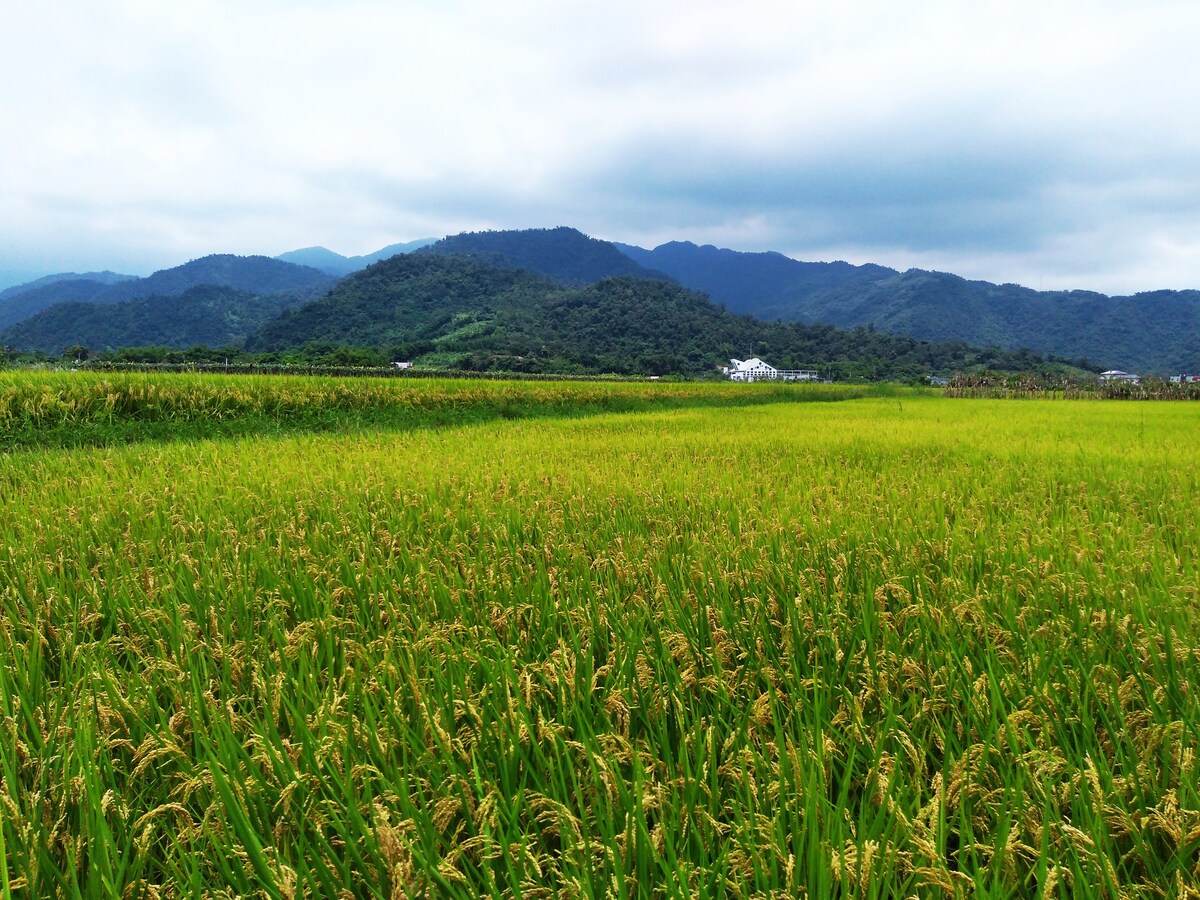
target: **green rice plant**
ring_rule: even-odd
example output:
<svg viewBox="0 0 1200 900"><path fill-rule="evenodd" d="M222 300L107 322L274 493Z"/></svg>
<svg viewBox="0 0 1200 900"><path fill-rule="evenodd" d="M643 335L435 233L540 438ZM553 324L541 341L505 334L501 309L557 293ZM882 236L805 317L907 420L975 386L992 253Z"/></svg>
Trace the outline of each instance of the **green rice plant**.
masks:
<svg viewBox="0 0 1200 900"><path fill-rule="evenodd" d="M13 896L854 896L1188 896L1200 880L1200 802L1197 767L1200 582L1196 421L1181 404L954 401L916 392L827 403L720 403L700 402L574 416L593 386L429 384L429 395L386 394L424 408L530 398L547 413L414 429L385 427L78 448L26 447L0 457L0 717L0 831ZM353 386L233 387L275 413L305 403L366 404ZM178 383L137 394L161 411Z"/></svg>
<svg viewBox="0 0 1200 900"><path fill-rule="evenodd" d="M696 406L740 406L774 402L804 402L846 399L881 390L884 386L700 383L574 382L420 379L393 380L291 376L170 374L0 371L0 449L24 446L80 446L121 443L133 440L233 436L288 430L351 430L364 427L415 428L484 421L489 419Z"/></svg>

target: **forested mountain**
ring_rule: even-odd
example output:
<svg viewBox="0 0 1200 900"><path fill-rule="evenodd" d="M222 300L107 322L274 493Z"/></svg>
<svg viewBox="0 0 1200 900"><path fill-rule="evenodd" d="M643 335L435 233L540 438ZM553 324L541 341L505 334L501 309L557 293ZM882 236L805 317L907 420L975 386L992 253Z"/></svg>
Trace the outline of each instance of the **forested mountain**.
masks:
<svg viewBox="0 0 1200 900"><path fill-rule="evenodd" d="M0 329L7 328L59 303L81 301L99 304L114 304L140 297L177 295L200 285L213 285L257 295L286 293L295 298L310 299L320 295L337 280L318 270L260 256L211 255L172 268L159 271L144 279L104 272L80 276L70 275L54 276L7 290L0 298Z"/></svg>
<svg viewBox="0 0 1200 900"><path fill-rule="evenodd" d="M115 304L140 297L177 295L201 285L215 285L258 296L286 294L290 300L319 298L337 282L331 273L359 269L354 285L336 296L345 304L356 290L372 297L367 305L386 305L387 318L377 321L365 311L352 329L334 312L317 307L280 320L255 339L263 347L294 346L294 333L320 339L306 317L327 317L338 341L399 348L436 339L439 354L490 353L525 359L552 345L569 326L555 321L548 294L584 287L613 276L671 281L708 295L734 313L750 313L763 323L777 320L867 329L929 341L954 341L1087 360L1100 367L1161 374L1200 371L1200 291L1161 291L1117 298L1089 292L1039 292L1013 284L1000 285L916 269L900 272L881 266L802 262L776 253L745 253L675 241L650 250L593 239L571 228L464 233L412 251L422 241L396 245L353 259L314 246L278 258L213 255L139 279L107 273L53 276L0 293L0 330L61 302ZM475 276L455 268L461 282L421 291L420 280L442 278L442 269L413 265L406 288L389 287L375 297L381 273L360 268L373 258L394 257L398 253L424 258L470 257L476 264ZM49 342L65 323L61 310L31 330L12 332ZM525 270L503 291L488 272L497 268ZM123 344L145 329L104 332L104 345ZM640 351L630 345L604 351L607 364ZM661 336L649 329L641 333L647 347L661 347ZM609 309L606 327L621 333L616 309ZM674 353L687 344L686 335L670 337ZM758 338L743 332L734 343L757 345ZM250 334L252 329L213 326L224 333ZM722 347L713 330L703 329L704 341ZM554 356L560 363L572 357L565 347ZM150 305L143 310L148 316L165 307Z"/></svg>
<svg viewBox="0 0 1200 900"><path fill-rule="evenodd" d="M543 296L559 288L551 280L528 271L496 267L468 258L419 253L395 257L375 264L340 281L325 297L287 312L265 326L246 343L249 351L278 351L313 341L327 341L347 345L394 349L394 355L404 358L434 349L434 341L453 337L465 323L478 332L480 323L490 323L500 314L509 321L521 319L524 310L535 308Z"/></svg>
<svg viewBox="0 0 1200 900"><path fill-rule="evenodd" d="M609 277L583 287L569 287L528 271L490 265L475 258L419 253L387 260L343 280L323 298L282 314L246 342L247 351L278 351L329 343L373 348L393 358L469 368L526 371L706 374L733 356L761 355L780 368L836 365L844 374L900 377L986 364L1023 369L1042 362L1031 355L974 350L960 343L935 344L861 329L853 332L822 326L764 322L725 311L703 296L657 278Z"/></svg>
<svg viewBox="0 0 1200 900"><path fill-rule="evenodd" d="M617 246L638 263L663 271L685 286L706 292L727 306L765 319L828 323L846 328L865 326L929 340L961 340L972 344L1019 348L1074 358L1084 357L1102 366L1145 372L1200 371L1200 291L1162 291L1127 297L1112 297L1087 291L1040 292L1017 285L970 281L951 274L913 269L902 273L881 266L799 262L775 253L744 253L674 241L651 250L625 245Z"/></svg>
<svg viewBox="0 0 1200 900"><path fill-rule="evenodd" d="M0 291L0 299L46 287L63 282L83 281L94 282L104 285L109 285L122 281L135 280L137 276L121 274L106 270L101 272L76 273L72 272L52 274L27 282L9 287Z"/></svg>
<svg viewBox="0 0 1200 900"><path fill-rule="evenodd" d="M135 346L155 346L185 348L200 344L212 347L239 346L247 336L291 306L309 299L292 293L257 295L223 286L201 285L175 295L142 297L117 303L61 302L48 308L0 333L0 343L26 350L37 350L57 354L67 347L82 346L93 352Z"/></svg>
<svg viewBox="0 0 1200 900"><path fill-rule="evenodd" d="M316 296L328 289L336 279L316 269L262 256L238 256L227 253L203 257L173 268L158 271L145 278L114 285L96 298L96 302L114 303L139 297L178 295L191 288L206 285L219 286L257 295L284 293Z"/></svg>
<svg viewBox="0 0 1200 900"><path fill-rule="evenodd" d="M335 277L342 277L360 268L349 258L321 246L313 246L279 254L275 259L293 264L311 267Z"/></svg>
<svg viewBox="0 0 1200 900"><path fill-rule="evenodd" d="M869 285L831 291L792 306L795 315L807 321L824 321L844 327L871 323L878 329L936 340L961 339L980 344L1029 348L1037 352L1086 358L1104 368L1163 373L1200 371L1200 291L1160 291L1117 298L1086 291L1040 292L1016 285L966 280L951 274L909 269Z"/></svg>
<svg viewBox="0 0 1200 900"><path fill-rule="evenodd" d="M310 247L284 253L274 257L279 260L312 267L334 276L339 277L358 271L375 262L397 255L411 252L434 243L437 239L427 238L403 243L392 244L372 253L358 256L347 257L320 246Z"/></svg>
<svg viewBox="0 0 1200 900"><path fill-rule="evenodd" d="M802 262L775 252L748 253L676 241L647 250L632 245L614 244L618 249L643 266L663 272L685 287L705 293L734 312L747 312L762 318L800 318L789 314L789 307L807 297L838 288L866 285L885 277L896 274L895 270L875 265L855 266L845 262Z"/></svg>
<svg viewBox="0 0 1200 900"><path fill-rule="evenodd" d="M443 255L468 255L486 263L524 269L542 274L567 285L582 286L606 277L623 275L667 279L663 273L647 269L622 252L612 243L591 238L572 228L558 227L551 229L537 229L465 233L445 238L419 252Z"/></svg>
<svg viewBox="0 0 1200 900"><path fill-rule="evenodd" d="M349 258L358 265L358 269L364 268L368 265L399 255L413 252L436 243L437 238L425 238L406 242L392 244L372 253Z"/></svg>
<svg viewBox="0 0 1200 900"><path fill-rule="evenodd" d="M61 273L40 278L34 281L12 287L0 292L0 330L19 321L57 302L91 300L115 283L136 280L136 276L124 275L108 271L83 273Z"/></svg>
<svg viewBox="0 0 1200 900"><path fill-rule="evenodd" d="M48 283L9 295L0 299L0 330L25 319L57 303L68 302L91 301L108 289L111 285L97 281L80 279L68 279Z"/></svg>

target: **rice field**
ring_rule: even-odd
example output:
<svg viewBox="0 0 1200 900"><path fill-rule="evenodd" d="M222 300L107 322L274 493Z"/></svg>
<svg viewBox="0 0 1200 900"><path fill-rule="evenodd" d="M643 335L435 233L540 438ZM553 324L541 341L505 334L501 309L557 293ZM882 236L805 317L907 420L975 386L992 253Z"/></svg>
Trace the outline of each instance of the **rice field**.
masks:
<svg viewBox="0 0 1200 900"><path fill-rule="evenodd" d="M1199 635L1200 623L1200 423L1189 404L962 401L925 393L711 395L730 386L421 384L435 409L456 391L549 392L504 394L514 415L492 414L410 428L411 418L347 417L339 427L207 434L174 417L180 439L121 430L98 415L39 445L24 419L0 459L0 886L5 897L1175 897L1200 896ZM144 380L146 393L309 390L302 385L164 381ZM671 405L646 396L625 409L576 401L570 391L652 391L678 391ZM50 389L100 394L88 380ZM16 405L42 386L19 384Z"/></svg>
<svg viewBox="0 0 1200 900"><path fill-rule="evenodd" d="M134 441L292 433L299 431L351 431L365 428L414 429L535 416L571 416L606 411L630 411L678 407L755 405L769 402L820 401L895 392L886 385L813 384L809 385L582 381L556 383L467 379L375 379L272 375L223 375L0 371L0 451L16 447L109 445Z"/></svg>

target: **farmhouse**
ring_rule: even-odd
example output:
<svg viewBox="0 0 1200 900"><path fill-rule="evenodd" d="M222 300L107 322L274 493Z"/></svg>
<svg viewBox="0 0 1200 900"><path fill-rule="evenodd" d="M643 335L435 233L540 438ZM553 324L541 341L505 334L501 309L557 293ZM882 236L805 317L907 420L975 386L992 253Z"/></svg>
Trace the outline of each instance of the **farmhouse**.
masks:
<svg viewBox="0 0 1200 900"><path fill-rule="evenodd" d="M1118 370L1108 370L1100 374L1101 381L1119 381L1135 383L1139 383L1140 379L1138 375L1133 374Z"/></svg>
<svg viewBox="0 0 1200 900"><path fill-rule="evenodd" d="M818 381L818 372L811 370L779 370L756 357L748 360L731 359L732 367L723 367L722 371L733 381L753 382L763 380L808 381Z"/></svg>

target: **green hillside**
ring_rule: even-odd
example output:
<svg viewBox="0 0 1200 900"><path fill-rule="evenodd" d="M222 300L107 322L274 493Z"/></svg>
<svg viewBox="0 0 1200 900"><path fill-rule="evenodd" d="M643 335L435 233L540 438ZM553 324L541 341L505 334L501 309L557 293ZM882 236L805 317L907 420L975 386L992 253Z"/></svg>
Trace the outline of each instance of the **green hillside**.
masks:
<svg viewBox="0 0 1200 900"><path fill-rule="evenodd" d="M910 357L900 344L874 345L881 339L857 334L857 329L908 337L922 347L928 342L1004 348L1003 358L1018 359L1022 351L1148 374L1200 373L1200 291L1159 291L1118 298L1087 291L1041 292L1017 285L968 280L948 273L836 262L802 262L774 252L747 253L673 240L651 250L594 239L568 227L462 233L423 247L425 240L393 245L361 257L346 257L316 246L275 257L212 255L137 280L107 272L53 276L0 293L0 333L60 302L114 304L144 297L177 295L201 285L214 285L257 296L284 294L293 300L316 300L336 285L336 275L354 270L356 280L331 303L296 312L258 334L239 319L232 327L221 321L176 328L177 309L162 323L140 322L120 314L121 326L104 324L90 311L78 325L63 310L11 335L57 349L86 328L104 346L129 346L148 333L254 335L250 345L272 353L314 341L375 348L376 354L427 358L430 364L529 367L609 367L642 371L678 362L681 371L696 372L729 356L763 355L776 365L863 357L865 369ZM755 316L753 326L715 320L702 328L676 308L672 292L639 287L635 293L676 310L620 309L615 295L596 290L589 295L596 327L561 305L563 296L614 277L665 281L704 294L731 312ZM479 268L472 275L459 265L453 278L434 266L390 267L368 275L367 263L400 254L424 258L471 258ZM772 331L765 323L783 321L853 330L854 340L842 339L840 331L821 332L838 347L827 350L795 336L817 331ZM524 270L524 276L495 275L497 269ZM403 285L379 283L404 271ZM133 307L153 316L164 306ZM936 367L946 368L948 356L940 354ZM572 331L577 325L588 333L582 340ZM646 315L658 325L638 327Z"/></svg>
<svg viewBox="0 0 1200 900"><path fill-rule="evenodd" d="M146 278L114 285L96 298L99 302L114 303L139 297L176 295L199 285L215 285L257 295L273 294L286 292L315 297L332 285L336 279L316 269L262 256L240 256L229 254L216 254L197 259L176 267L156 272Z"/></svg>
<svg viewBox="0 0 1200 900"><path fill-rule="evenodd" d="M983 364L1026 369L1042 361L1026 353L976 350L956 342L938 344L861 329L851 332L825 326L765 322L725 311L703 296L662 280L625 277L605 278L585 287L567 287L531 272L488 265L475 258L419 253L386 260L342 281L323 298L284 313L246 342L247 351L276 353L324 343L368 347L394 359L414 360L418 365L451 366L480 370L704 375L733 356L761 355L779 368L834 366L842 373L878 377L904 377Z"/></svg>
<svg viewBox="0 0 1200 900"><path fill-rule="evenodd" d="M221 254L205 257L140 278L105 272L78 276L71 274L53 276L5 291L0 297L0 329L6 329L58 304L84 302L99 304L118 304L138 298L175 296L202 285L216 286L254 295L288 294L292 299L312 299L327 290L337 279L316 269L260 256L240 256ZM13 332L18 335L39 334L39 340L56 341L71 323L60 311L27 330ZM171 322L157 324L136 322L122 314L115 317L134 330L172 327ZM152 305L145 310L152 315L160 307ZM132 345L123 339L115 345ZM110 329L102 329L107 334L117 334ZM51 334L52 327L60 333Z"/></svg>
<svg viewBox="0 0 1200 900"><path fill-rule="evenodd" d="M953 274L913 269L902 273L881 266L802 262L774 253L744 253L675 241L650 250L624 245L617 246L639 264L663 271L683 285L704 292L733 309L765 319L827 323L844 328L867 327L933 341L960 340L976 345L994 345L1074 358L1084 357L1104 368L1163 373L1200 371L1200 291L1161 291L1116 298L1088 291L1040 292L1022 286L967 280Z"/></svg>
<svg viewBox="0 0 1200 900"><path fill-rule="evenodd" d="M0 333L0 343L24 350L37 350L57 354L67 347L82 346L93 352L125 347L146 346L184 348L202 344L211 347L237 346L264 324L289 307L305 301L305 297L292 294L256 295L226 287L204 285L188 289L179 295L142 297L115 304L76 302L58 303Z"/></svg>
<svg viewBox="0 0 1200 900"><path fill-rule="evenodd" d="M520 328L523 310L536 308L544 297L558 288L552 281L527 271L493 267L472 259L418 253L393 257L346 278L320 299L284 313L247 342L248 351L280 351L315 341L325 341L360 347L387 348L400 358L432 351L435 341L455 340L465 328L474 335L501 316L507 326Z"/></svg>
<svg viewBox="0 0 1200 900"><path fill-rule="evenodd" d="M95 282L106 286L123 281L136 280L137 276L121 274L106 270L99 272L88 272L84 273L66 272L44 276L31 281L10 286L0 291L0 301L6 298L64 282L81 281Z"/></svg>
<svg viewBox="0 0 1200 900"><path fill-rule="evenodd" d="M445 238L418 252L445 255L467 255L491 264L523 269L539 273L567 285L582 286L610 276L627 276L668 278L663 273L646 268L623 253L612 243L591 238L572 228L558 227L550 229L534 229L465 233Z"/></svg>
<svg viewBox="0 0 1200 900"><path fill-rule="evenodd" d="M10 294L0 299L0 329L6 328L58 303L88 302L103 294L111 285L88 279L66 279L43 284Z"/></svg>
<svg viewBox="0 0 1200 900"><path fill-rule="evenodd" d="M767 311L847 327L869 324L886 331L914 335L933 340L959 339L1010 347L1023 346L1040 353L1085 357L1103 368L1120 368L1130 371L1163 373L1200 371L1200 291L1161 291L1126 297L1110 297L1089 291L1039 292L1018 285L966 280L952 274L910 270L862 287L833 291L790 304L782 303Z"/></svg>
<svg viewBox="0 0 1200 900"><path fill-rule="evenodd" d="M688 242L673 241L648 250L626 244L615 244L618 249L643 266L666 273L685 287L704 292L733 311L749 313L767 319L779 318L794 319L789 307L803 298L850 286L864 285L895 274L894 270L875 265L855 266L845 262L802 262L775 252L741 252ZM784 306L781 315L775 313L775 307Z"/></svg>

